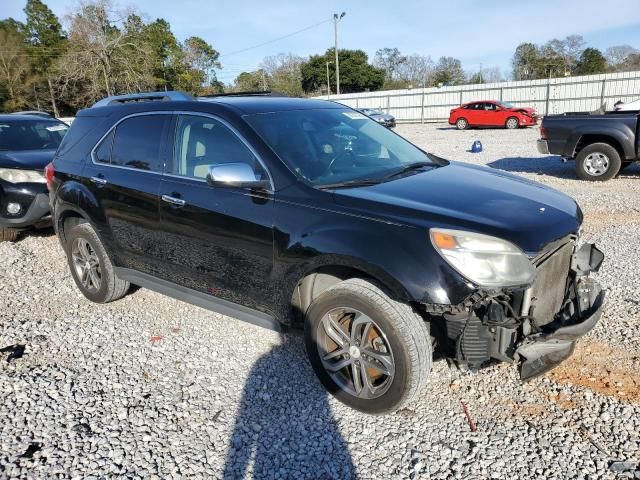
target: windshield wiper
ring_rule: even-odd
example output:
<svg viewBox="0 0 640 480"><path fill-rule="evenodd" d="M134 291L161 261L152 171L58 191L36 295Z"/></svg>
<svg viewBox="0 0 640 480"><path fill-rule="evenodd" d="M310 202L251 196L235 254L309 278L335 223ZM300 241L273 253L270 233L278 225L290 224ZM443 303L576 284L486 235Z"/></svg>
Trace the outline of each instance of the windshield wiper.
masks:
<svg viewBox="0 0 640 480"><path fill-rule="evenodd" d="M322 189L326 189L345 188L354 187L375 185L381 183L384 179L372 179L369 178L365 179L358 179L346 181L327 184L319 185L315 188Z"/></svg>
<svg viewBox="0 0 640 480"><path fill-rule="evenodd" d="M436 165L431 162L426 162L416 162L405 166L400 169L393 172L382 178L389 179L412 171L421 169L427 167L433 167Z"/></svg>

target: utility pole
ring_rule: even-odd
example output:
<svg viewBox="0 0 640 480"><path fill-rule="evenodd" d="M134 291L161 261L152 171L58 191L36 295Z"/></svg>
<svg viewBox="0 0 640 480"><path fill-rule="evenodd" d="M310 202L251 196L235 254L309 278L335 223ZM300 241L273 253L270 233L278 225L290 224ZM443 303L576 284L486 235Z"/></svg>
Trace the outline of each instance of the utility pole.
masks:
<svg viewBox="0 0 640 480"><path fill-rule="evenodd" d="M263 91L267 91L267 85L265 73L264 69L261 69L262 75L262 81Z"/></svg>
<svg viewBox="0 0 640 480"><path fill-rule="evenodd" d="M327 90L327 99L331 98L330 97L331 92L330 91L330 83L329 68L329 64L333 62L326 61L326 70Z"/></svg>
<svg viewBox="0 0 640 480"><path fill-rule="evenodd" d="M338 23L346 14L346 12L342 12L339 16L337 13L333 15L334 25L334 34L335 56L336 78L336 94L339 95L340 93L340 84L339 69L338 46Z"/></svg>

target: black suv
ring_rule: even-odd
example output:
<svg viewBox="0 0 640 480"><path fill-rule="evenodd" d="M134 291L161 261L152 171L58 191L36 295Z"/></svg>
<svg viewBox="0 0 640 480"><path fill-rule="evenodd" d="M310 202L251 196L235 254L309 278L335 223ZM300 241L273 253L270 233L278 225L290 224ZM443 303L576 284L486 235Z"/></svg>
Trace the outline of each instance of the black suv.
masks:
<svg viewBox="0 0 640 480"><path fill-rule="evenodd" d="M0 114L0 241L8 240L13 242L18 236L19 231L33 226L37 227L50 226L48 194L44 172L45 166L50 163L68 128L66 124L41 112L27 112L20 114Z"/></svg>
<svg viewBox="0 0 640 480"><path fill-rule="evenodd" d="M221 96L195 99L176 91L107 98L79 113L53 160L50 200L56 229L78 288L93 302L109 302L124 296L132 283L271 329L302 328L310 361L323 385L340 400L353 407L371 413L391 412L410 401L426 383L435 351L474 370L494 359L519 363L523 379L544 373L571 355L575 340L594 327L601 315L605 292L588 275L599 268L604 255L591 244L580 244L581 211L573 199L552 189L500 171L444 160L422 150L355 110L327 101L256 95Z"/></svg>

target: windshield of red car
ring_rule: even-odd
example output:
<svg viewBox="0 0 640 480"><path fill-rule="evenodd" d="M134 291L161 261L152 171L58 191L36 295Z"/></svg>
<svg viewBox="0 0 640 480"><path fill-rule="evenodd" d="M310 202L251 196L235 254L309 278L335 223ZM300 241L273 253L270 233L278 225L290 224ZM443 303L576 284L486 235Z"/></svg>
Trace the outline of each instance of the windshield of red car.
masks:
<svg viewBox="0 0 640 480"><path fill-rule="evenodd" d="M403 138L359 112L352 109L310 109L285 111L247 115L245 119L286 165L298 176L314 185L319 186L362 179L378 179L407 166L421 162L432 162L425 153Z"/></svg>
<svg viewBox="0 0 640 480"><path fill-rule="evenodd" d="M32 120L20 120L0 121L0 150L8 151L57 149L69 127L65 124L57 121L43 120Z"/></svg>

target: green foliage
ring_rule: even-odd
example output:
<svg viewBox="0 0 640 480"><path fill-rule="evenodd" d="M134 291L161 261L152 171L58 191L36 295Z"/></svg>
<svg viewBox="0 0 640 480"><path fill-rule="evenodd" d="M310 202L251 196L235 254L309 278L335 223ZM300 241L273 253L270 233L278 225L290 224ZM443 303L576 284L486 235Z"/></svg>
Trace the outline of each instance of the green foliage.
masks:
<svg viewBox="0 0 640 480"><path fill-rule="evenodd" d="M581 54L576 67L576 74L581 75L585 75L606 73L607 69L607 63L605 57L598 49L592 48L586 48Z"/></svg>
<svg viewBox="0 0 640 480"><path fill-rule="evenodd" d="M436 65L433 77L435 85L457 85L465 83L466 76L462 68L460 60L450 57L441 57Z"/></svg>
<svg viewBox="0 0 640 480"><path fill-rule="evenodd" d="M380 89L384 82L385 74L384 70L373 66L368 63L368 58L365 52L361 50L339 50L340 76L340 87L341 93L350 93ZM328 49L324 55L313 55L301 67L303 90L308 93L321 91L326 85L326 63L334 61L335 56L334 49ZM330 83L335 87L335 66L330 65Z"/></svg>

